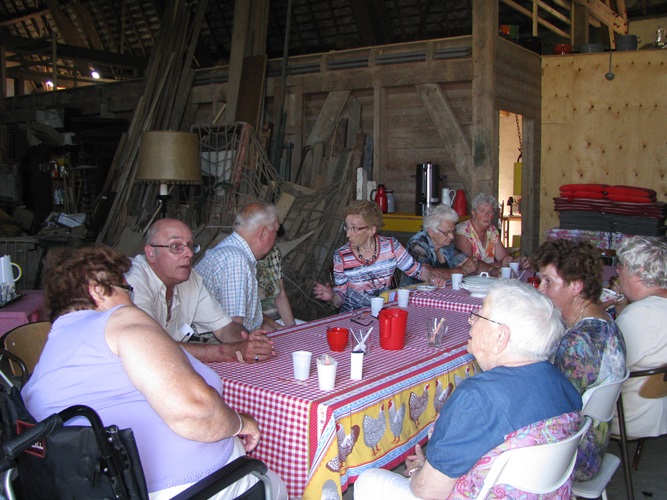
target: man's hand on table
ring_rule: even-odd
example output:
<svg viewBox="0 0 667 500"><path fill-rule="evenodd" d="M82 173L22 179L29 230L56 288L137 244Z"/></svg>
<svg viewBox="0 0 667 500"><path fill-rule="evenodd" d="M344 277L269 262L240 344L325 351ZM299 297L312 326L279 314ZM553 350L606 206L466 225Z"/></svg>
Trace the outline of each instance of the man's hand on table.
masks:
<svg viewBox="0 0 667 500"><path fill-rule="evenodd" d="M247 334L246 340L234 344L236 348L235 350L240 353L245 363L254 363L267 360L276 355L273 347L274 345L273 341L266 336L266 331L259 329Z"/></svg>

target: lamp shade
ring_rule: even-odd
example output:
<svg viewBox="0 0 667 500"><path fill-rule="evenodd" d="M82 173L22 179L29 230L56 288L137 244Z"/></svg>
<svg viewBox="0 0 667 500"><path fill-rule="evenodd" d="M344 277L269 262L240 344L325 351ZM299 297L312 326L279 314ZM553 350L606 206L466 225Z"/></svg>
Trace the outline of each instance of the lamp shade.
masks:
<svg viewBox="0 0 667 500"><path fill-rule="evenodd" d="M139 150L138 166L135 178L135 182L151 182L169 184L201 184L199 145L197 134L188 132L174 131L148 131L141 134L141 142Z"/></svg>

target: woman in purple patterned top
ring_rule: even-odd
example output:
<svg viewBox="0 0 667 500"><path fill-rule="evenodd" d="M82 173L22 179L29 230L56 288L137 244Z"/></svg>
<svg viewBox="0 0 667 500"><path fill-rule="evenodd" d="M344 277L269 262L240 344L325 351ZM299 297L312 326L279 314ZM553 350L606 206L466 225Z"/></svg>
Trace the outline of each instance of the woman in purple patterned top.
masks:
<svg viewBox="0 0 667 500"><path fill-rule="evenodd" d="M397 267L409 276L413 276L420 280L444 286L446 279L427 265L418 264L395 238L379 236L377 232L383 223L381 210L377 204L366 200L357 200L350 203L345 212L345 222L343 226L349 241L335 252L333 258L333 266L334 286L315 282L314 295L318 300L328 301L343 312L370 306L370 298L375 297L390 289L392 278Z"/></svg>
<svg viewBox="0 0 667 500"><path fill-rule="evenodd" d="M531 258L533 268L539 269L541 280L539 290L548 296L560 310L567 328L554 357L554 363L570 380L582 395L589 388L608 382L621 380L626 372L626 349L623 337L616 324L598 301L602 291L602 268L599 251L588 242L557 239L545 241ZM575 480L588 480L597 473L609 441L611 423L594 421L585 438L580 444L575 471Z"/></svg>

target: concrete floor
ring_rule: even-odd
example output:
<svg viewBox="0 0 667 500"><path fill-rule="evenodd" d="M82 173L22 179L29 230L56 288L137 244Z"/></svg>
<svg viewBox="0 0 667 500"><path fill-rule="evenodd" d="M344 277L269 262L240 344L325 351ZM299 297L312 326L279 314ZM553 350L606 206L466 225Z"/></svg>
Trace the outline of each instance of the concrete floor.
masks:
<svg viewBox="0 0 667 500"><path fill-rule="evenodd" d="M644 447L638 469L632 472L635 500L667 500L667 435L658 438L647 440ZM616 472L606 490L609 500L623 500L627 499L626 487L623 475L622 464ZM620 447L617 442L612 441L607 451L620 457ZM343 500L353 500L353 487L349 487L343 496ZM635 453L636 443L630 442L629 448L631 455ZM402 470L403 465L395 471Z"/></svg>

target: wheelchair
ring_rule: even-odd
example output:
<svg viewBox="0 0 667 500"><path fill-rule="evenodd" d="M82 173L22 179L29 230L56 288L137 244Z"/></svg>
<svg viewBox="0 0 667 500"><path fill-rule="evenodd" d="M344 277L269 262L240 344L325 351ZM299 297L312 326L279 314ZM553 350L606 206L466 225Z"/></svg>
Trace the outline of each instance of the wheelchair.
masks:
<svg viewBox="0 0 667 500"><path fill-rule="evenodd" d="M43 500L58 498L85 499L145 500L149 498L140 459L131 429L120 429L114 425L105 427L96 412L89 407L81 405L69 407L37 423L28 412L16 387L1 387L0 392L0 473L4 474L3 482L5 495L9 500ZM262 500L272 498L270 481L265 475L268 467L259 460L243 455L175 496L175 500L195 499L202 500L209 498L248 474L253 474L260 480L236 498L240 500ZM65 422L78 417L87 419L91 426L65 426Z"/></svg>

